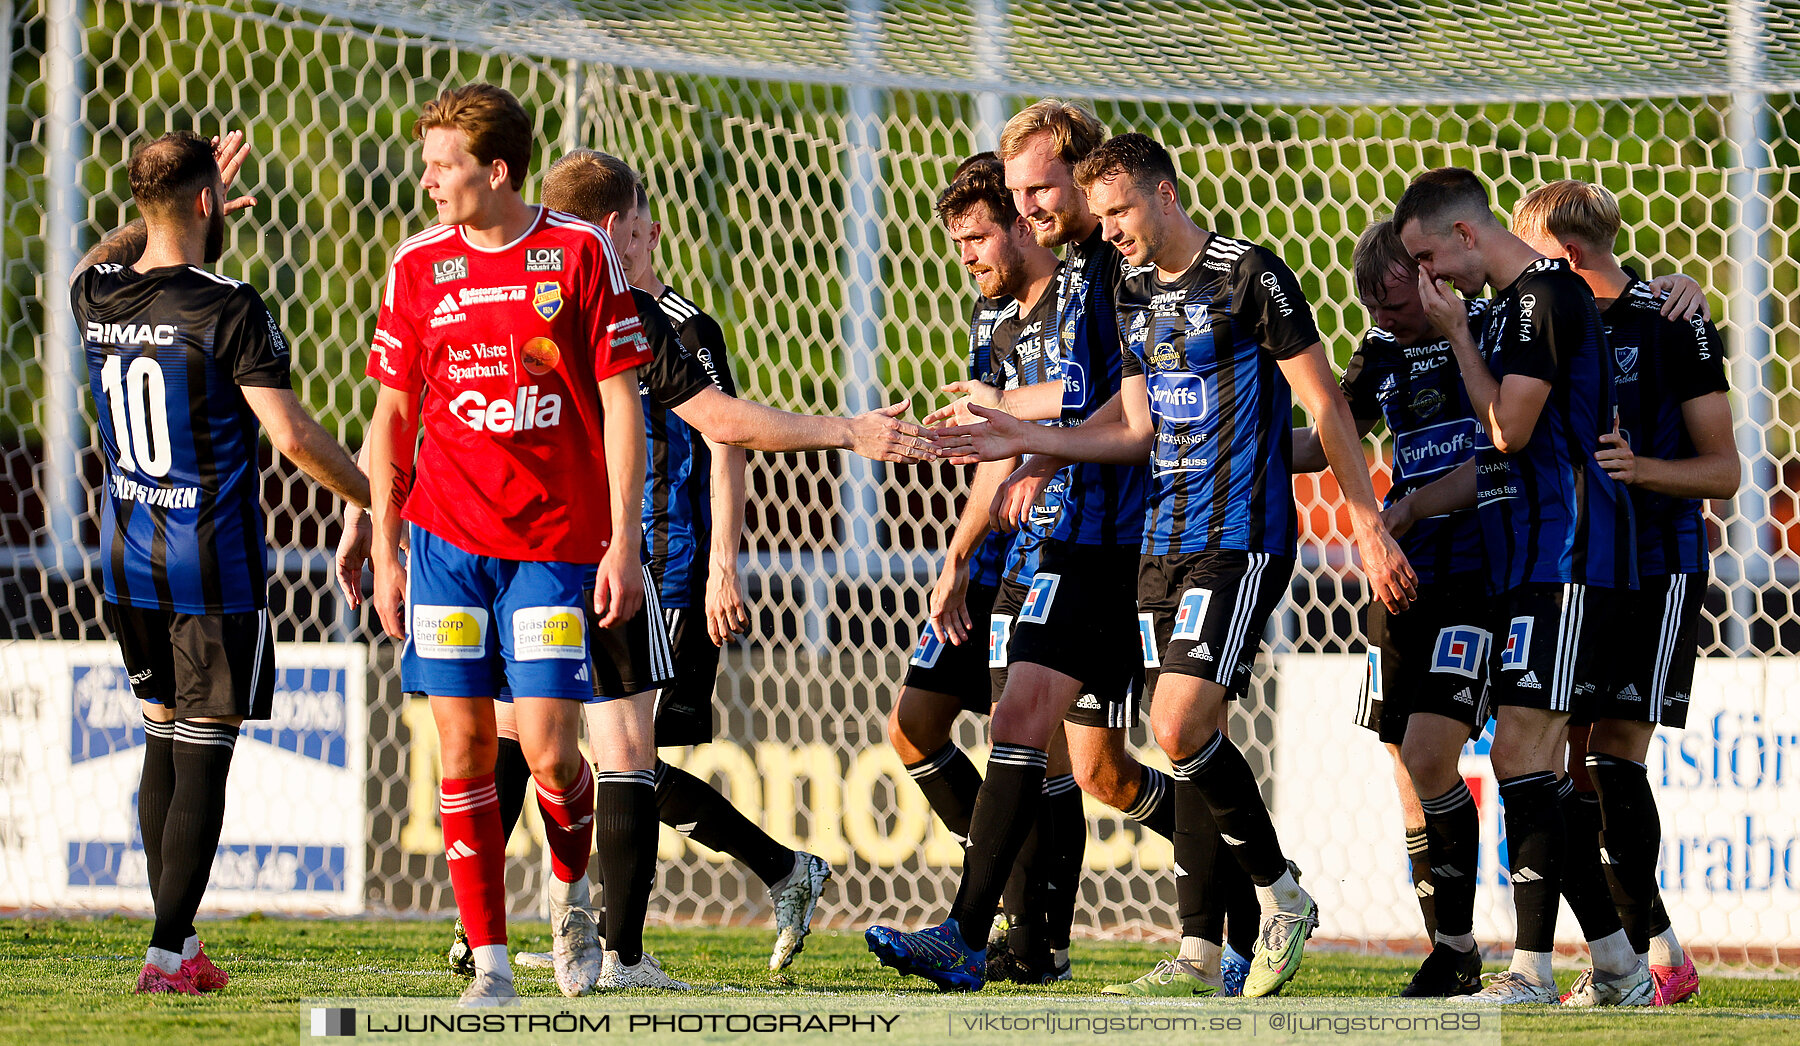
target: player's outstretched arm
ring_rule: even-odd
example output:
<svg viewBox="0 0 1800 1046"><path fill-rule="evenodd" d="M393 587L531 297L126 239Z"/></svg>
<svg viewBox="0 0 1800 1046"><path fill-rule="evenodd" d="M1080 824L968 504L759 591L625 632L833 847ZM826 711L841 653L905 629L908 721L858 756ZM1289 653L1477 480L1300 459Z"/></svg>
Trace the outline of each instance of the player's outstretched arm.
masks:
<svg viewBox="0 0 1800 1046"><path fill-rule="evenodd" d="M364 473L337 440L324 430L300 402L292 389L251 386L239 386L247 403L269 435L275 449L313 479L353 505L363 509L370 505L370 485Z"/></svg>
<svg viewBox="0 0 1800 1046"><path fill-rule="evenodd" d="M1035 455L1027 459L1004 480L996 491L990 505L990 521L993 528L1008 533L1014 532L1024 526L1033 506L1037 503L1058 472L1071 462L1048 455Z"/></svg>
<svg viewBox="0 0 1800 1046"><path fill-rule="evenodd" d="M406 584L405 570L400 560L404 524L400 514L414 474L419 419L417 395L384 385L378 388L375 408L368 429L368 463L373 534L370 554L374 572L374 600L376 611L387 634L396 639L406 639L407 624L405 612Z"/></svg>
<svg viewBox="0 0 1800 1046"><path fill-rule="evenodd" d="M899 418L908 406L903 402L848 418L797 414L731 396L715 388L707 388L673 409L678 416L715 442L764 452L793 452L844 449L875 460L898 462L934 460L937 456L931 432Z"/></svg>
<svg viewBox="0 0 1800 1046"><path fill-rule="evenodd" d="M1664 298L1660 311L1663 317L1673 320L1691 320L1697 316L1709 322L1712 318L1703 287L1695 280L1683 274L1677 273L1648 279L1646 283L1652 292Z"/></svg>
<svg viewBox="0 0 1800 1046"><path fill-rule="evenodd" d="M1417 576L1382 520L1362 448L1361 433L1341 389L1337 386L1322 345L1314 343L1310 348L1278 363L1295 394L1312 418L1326 458L1348 505L1354 535L1373 594L1389 609L1397 612L1408 607L1417 589Z"/></svg>
<svg viewBox="0 0 1800 1046"><path fill-rule="evenodd" d="M360 607L363 598L362 589L363 575L371 554L373 531L372 518L366 508L346 502L342 514L340 539L334 557L335 574L341 590L351 608ZM356 457L356 465L366 476L369 472L370 444L366 438Z"/></svg>
<svg viewBox="0 0 1800 1046"><path fill-rule="evenodd" d="M943 391L956 397L951 404L927 415L923 420L925 425L932 427L978 423L978 419L968 409L971 404L1003 410L1023 420L1051 420L1061 417L1064 391L1063 383L1058 380L1003 391L976 381L957 381L944 386Z"/></svg>
<svg viewBox="0 0 1800 1046"><path fill-rule="evenodd" d="M1711 392L1685 401L1682 405L1683 422L1697 453L1690 458L1662 459L1636 455L1619 429L1601 437L1602 449L1595 454L1596 460L1614 479L1631 486L1672 497L1702 499L1726 499L1734 497L1741 485L1742 469L1733 434L1732 414L1725 392Z"/></svg>
<svg viewBox="0 0 1800 1046"><path fill-rule="evenodd" d="M747 633L750 622L741 581L738 574L738 555L743 529L746 492L746 455L743 449L709 441L712 453L710 493L713 525L705 606L708 634L715 645L721 646L734 635Z"/></svg>
<svg viewBox="0 0 1800 1046"><path fill-rule="evenodd" d="M629 620L641 608L644 596L644 580L640 557L642 537L642 501L647 454L637 368L632 367L601 380L598 387L602 413L602 432L611 510L611 540L596 571L594 605L600 627L611 627Z"/></svg>
<svg viewBox="0 0 1800 1046"><path fill-rule="evenodd" d="M1316 425L1292 429L1293 461L1292 470L1296 473L1317 473L1329 467ZM1357 419L1358 437L1367 437L1377 423L1373 420Z"/></svg>
<svg viewBox="0 0 1800 1046"><path fill-rule="evenodd" d="M1448 514L1455 511L1474 507L1477 500L1477 476L1475 463L1471 458L1443 476L1419 488L1383 512L1382 520L1395 537L1402 536L1419 520Z"/></svg>
<svg viewBox="0 0 1800 1046"><path fill-rule="evenodd" d="M1125 376L1119 392L1085 421L1071 428L1053 427L1022 420L1003 411L971 405L971 409L983 422L937 430L941 455L958 464L998 460L1030 454L1045 454L1071 461L1083 461L1110 464L1139 465L1147 460L1154 437L1154 421L1149 411L1146 381L1142 375Z"/></svg>

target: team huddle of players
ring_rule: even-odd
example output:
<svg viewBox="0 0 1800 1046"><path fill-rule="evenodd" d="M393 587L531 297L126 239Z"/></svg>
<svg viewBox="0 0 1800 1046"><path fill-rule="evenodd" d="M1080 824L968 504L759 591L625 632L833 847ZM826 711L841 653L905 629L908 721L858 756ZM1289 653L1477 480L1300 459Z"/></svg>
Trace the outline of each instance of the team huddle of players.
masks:
<svg viewBox="0 0 1800 1046"><path fill-rule="evenodd" d="M360 464L323 434L287 392L287 347L254 290L204 271L218 251L243 140L170 135L133 152L132 187L145 219L98 246L75 284L110 475L103 527L108 614L146 713L146 765L139 806L158 917L138 990L198 993L225 985L193 933L238 724L269 713L266 568L255 489L255 428L349 503L337 569L352 602L371 563L375 613L402 648L402 687L429 697L440 743L443 844L460 917L452 958L471 978L463 1002L491 1006L516 996L505 928L504 844L533 781L550 851L553 952L517 959L549 967L566 996L607 988L686 989L641 947L660 821L741 860L767 884L778 920L772 970L800 952L830 867L769 837L705 782L659 761L656 747L710 741L717 646L749 625L735 569L743 516L744 452L844 448L881 460L979 463L889 728L894 745L940 818L967 846L958 895L944 924L921 931L867 930L879 961L953 989L1065 979L1088 792L1175 843L1180 954L1110 993L1268 996L1292 979L1320 914L1282 847L1249 765L1224 730L1228 702L1243 696L1266 620L1287 592L1298 540L1291 473L1334 469L1373 594L1366 720L1394 748L1433 951L1403 994L1558 1002L1547 964L1559 891L1577 910L1595 959L1566 1001L1581 1006L1677 1001L1695 982L1654 891L1658 822L1642 763L1652 730L1684 719L1708 551L1697 498L1727 496L1737 483L1718 336L1702 316L1672 320L1700 297L1692 280L1659 280L1669 302L1613 261L1617 206L1597 187L1561 182L1528 196L1508 234L1473 174L1452 168L1423 175L1356 247L1357 291L1377 321L1339 385L1296 276L1272 251L1195 225L1168 152L1141 133L1111 137L1080 107L1040 101L1009 121L998 150L962 164L937 209L979 291L970 320L970 379L922 429L891 407L846 419L781 412L735 396L719 326L655 275L656 225L639 175L614 156L578 149L548 166L539 207L521 195L534 152L530 117L508 92L480 83L443 92L414 127L438 223L394 250L366 372L380 385ZM1477 819L1455 757L1491 711L1520 928L1512 966L1483 989L1472 931ZM1378 504L1359 440L1378 421L1393 434L1395 484ZM992 712L986 778L949 738L959 711ZM1143 696L1173 775L1139 764L1124 745ZM1645 652L1622 666L1594 656L1601 646ZM187 481L193 498L138 494ZM1290 428L1296 395L1315 425ZM586 882L595 855L604 905Z"/></svg>
<svg viewBox="0 0 1800 1046"><path fill-rule="evenodd" d="M1180 953L1108 994L1166 996L1271 995L1293 978L1319 911L1284 854L1249 767L1224 730L1225 703L1242 696L1265 622L1288 588L1298 539L1291 474L1331 467L1343 492L1370 586L1370 666L1360 718L1394 751L1417 890L1434 949L1401 994L1499 1004L1644 1005L1680 1002L1698 983L1655 888L1660 825L1643 763L1656 725L1684 725L1709 555L1700 499L1732 496L1739 482L1720 342L1691 279L1641 280L1614 259L1619 209L1603 188L1557 181L1521 199L1509 233L1474 173L1453 167L1424 173L1355 246L1357 292L1376 323L1337 382L1295 274L1269 249L1202 229L1186 211L1178 169L1165 148L1141 133L1111 137L1081 108L1045 100L1015 116L992 154L965 162L938 210L981 292L971 315L970 381L936 433L941 454L979 467L889 732L934 810L967 841L963 879L947 920L923 931L871 927L867 945L884 964L952 989L1068 978L1069 910L1083 839L1077 785L1174 842ZM1518 932L1510 968L1483 983L1473 929L1479 821L1456 758L1491 716ZM1577 913L1594 965L1559 996L1549 966L1559 896ZM993 750L985 780L948 738L951 719L992 695ZM1150 732L1172 762L1173 781L1123 754L1140 686L1151 699ZM1377 507L1358 440L1380 422L1392 436L1394 484ZM991 623L985 651L967 636L983 616ZM1296 396L1315 424L1290 429Z"/></svg>

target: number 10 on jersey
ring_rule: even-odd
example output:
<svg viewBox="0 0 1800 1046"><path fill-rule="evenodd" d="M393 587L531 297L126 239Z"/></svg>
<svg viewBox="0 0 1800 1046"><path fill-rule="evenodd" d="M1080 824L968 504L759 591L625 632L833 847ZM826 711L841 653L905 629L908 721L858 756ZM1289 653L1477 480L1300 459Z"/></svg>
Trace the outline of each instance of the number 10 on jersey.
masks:
<svg viewBox="0 0 1800 1046"><path fill-rule="evenodd" d="M147 356L137 356L127 366L119 355L106 357L101 370L102 387L110 408L120 468L159 478L166 476L171 468L172 451L167 413L164 376L159 361Z"/></svg>

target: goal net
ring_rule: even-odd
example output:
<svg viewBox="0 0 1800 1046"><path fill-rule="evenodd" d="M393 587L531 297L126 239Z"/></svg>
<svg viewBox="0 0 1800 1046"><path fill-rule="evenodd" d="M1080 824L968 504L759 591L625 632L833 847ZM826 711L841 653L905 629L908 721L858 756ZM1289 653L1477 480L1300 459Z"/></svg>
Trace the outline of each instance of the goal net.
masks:
<svg viewBox="0 0 1800 1046"><path fill-rule="evenodd" d="M1004 0L757 2L349 0L277 4L239 0L5 0L0 261L0 528L8 561L0 654L0 908L144 907L134 814L136 712L99 620L94 419L63 287L80 252L132 215L122 162L133 142L171 128L245 129L255 152L240 182L260 203L232 222L221 271L259 286L294 344L296 390L353 449L374 401L362 372L389 250L433 219L418 188L412 119L444 84L484 79L506 86L533 112L544 149L527 191L554 153L581 144L619 154L643 172L664 234L658 271L722 323L742 395L803 412L854 412L905 399L922 415L963 372L969 286L930 205L960 158L993 146L1008 114L1050 94L1090 104L1113 133L1141 129L1171 146L1202 224L1270 246L1298 272L1340 367L1369 320L1356 302L1348 264L1355 237L1424 168L1465 164L1494 185L1502 208L1544 181L1577 176L1610 187L1625 211L1621 256L1652 275L1682 271L1701 282L1728 341L1744 492L1709 507L1715 554L1691 728L1658 739L1649 767L1664 817L1663 892L1678 929L1704 959L1790 972L1800 960L1800 614L1795 611L1795 391L1800 61L1794 2L1633 0L1473 7L1130 3L1094 7ZM883 730L965 481L961 469L886 466L824 454L752 457L743 571L754 599L753 637L724 653L717 743L664 757L718 783L751 818L838 868L819 918L843 926L935 916L952 896L961 855L885 744ZM435 814L435 739L428 710L401 695L394 647L333 589L334 505L284 462L263 469L283 674L276 718L242 747L211 903L224 909L446 914L453 907ZM1363 666L1362 591L1334 485L1298 479L1303 537L1290 597L1271 623L1253 692L1232 719L1333 938L1374 945L1422 940L1387 754L1351 721ZM1170 846L1094 803L1077 928L1088 935L1173 932ZM766 920L767 892L740 867L664 829L655 919L716 923ZM1509 941L1511 920L1492 771L1481 743L1463 757L1485 823L1477 936ZM542 867L530 805L508 872L515 910L534 911ZM957 735L972 754L983 749L985 725L968 718ZM1132 740L1148 764L1168 765L1139 728Z"/></svg>

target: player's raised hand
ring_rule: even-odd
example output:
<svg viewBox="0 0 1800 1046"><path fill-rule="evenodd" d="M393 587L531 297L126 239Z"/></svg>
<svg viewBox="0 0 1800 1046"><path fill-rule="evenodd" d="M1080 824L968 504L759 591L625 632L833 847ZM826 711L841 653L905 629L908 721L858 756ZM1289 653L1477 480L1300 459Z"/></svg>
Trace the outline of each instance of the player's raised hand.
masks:
<svg viewBox="0 0 1800 1046"><path fill-rule="evenodd" d="M1013 532L1023 526L1035 504L1052 481L1058 470L1054 461L1039 456L1029 459L1004 480L997 490L990 509L990 522L994 529L1004 532Z"/></svg>
<svg viewBox="0 0 1800 1046"><path fill-rule="evenodd" d="M716 560L709 572L705 603L705 611L709 638L717 646L722 646L734 636L749 633L750 621L741 581L734 565L723 565Z"/></svg>
<svg viewBox="0 0 1800 1046"><path fill-rule="evenodd" d="M934 428L950 425L963 425L976 423L979 419L969 410L971 404L997 409L1001 402L1001 391L995 387L976 381L957 381L945 385L942 390L956 397L948 406L932 412L925 417L924 423Z"/></svg>
<svg viewBox="0 0 1800 1046"><path fill-rule="evenodd" d="M594 610L598 618L598 627L609 628L626 622L642 608L644 597L644 574L634 549L628 557L622 550L626 545L615 540L609 546L596 570L594 593Z"/></svg>
<svg viewBox="0 0 1800 1046"><path fill-rule="evenodd" d="M371 555L373 524L368 512L352 507L345 514L342 533L335 555L335 572L341 590L352 609L359 607L363 601L362 586L364 572Z"/></svg>
<svg viewBox="0 0 1800 1046"><path fill-rule="evenodd" d="M973 627L972 619L968 611L966 600L969 572L966 561L960 564L948 559L931 592L929 615L931 623L941 637L953 645L959 645L967 639Z"/></svg>
<svg viewBox="0 0 1800 1046"><path fill-rule="evenodd" d="M1417 593L1417 577L1405 555L1386 526L1379 525L1370 527L1356 539L1371 591L1389 611L1397 613L1408 609Z"/></svg>
<svg viewBox="0 0 1800 1046"><path fill-rule="evenodd" d="M219 167L224 187L228 195L232 184L249 155L249 147L243 131L231 131L222 136L214 136L211 140L216 161ZM223 214L230 214L254 205L258 200L253 196L243 196L228 200L223 205Z"/></svg>
<svg viewBox="0 0 1800 1046"><path fill-rule="evenodd" d="M931 431L913 423L899 420L910 404L903 401L850 418L851 441L849 449L862 456L875 460L899 463L936 460L939 456L934 435Z"/></svg>
<svg viewBox="0 0 1800 1046"><path fill-rule="evenodd" d="M956 464L971 464L1015 457L1025 452L1024 438L1035 423L1022 421L999 409L970 404L969 409L976 419L974 423L941 428L936 431L939 455Z"/></svg>
<svg viewBox="0 0 1800 1046"><path fill-rule="evenodd" d="M1599 441L1606 446L1595 454L1596 460L1614 480L1630 486L1635 480L1635 454L1619 427L1615 417L1613 430L1601 436Z"/></svg>
<svg viewBox="0 0 1800 1046"><path fill-rule="evenodd" d="M1691 320L1697 316L1709 322L1712 318L1704 290L1698 282L1688 276L1678 273L1654 278L1646 282L1647 286L1657 295L1666 295L1660 310L1661 316L1673 320Z"/></svg>
<svg viewBox="0 0 1800 1046"><path fill-rule="evenodd" d="M1419 268L1417 278L1422 308L1434 329L1446 336L1454 335L1459 329L1467 330L1467 307L1449 280L1434 279L1423 266Z"/></svg>

